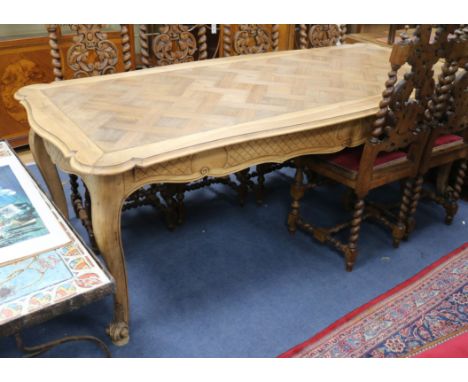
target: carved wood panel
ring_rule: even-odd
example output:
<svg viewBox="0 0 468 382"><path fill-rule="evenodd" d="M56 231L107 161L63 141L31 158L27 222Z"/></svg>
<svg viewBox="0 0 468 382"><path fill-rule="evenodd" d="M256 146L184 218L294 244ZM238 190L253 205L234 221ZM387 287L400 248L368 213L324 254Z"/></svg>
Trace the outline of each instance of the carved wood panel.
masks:
<svg viewBox="0 0 468 382"><path fill-rule="evenodd" d="M215 56L217 52L217 42L218 36L211 34L207 24L173 24L147 25L141 24L139 30L139 35L141 50L141 60L144 67L162 66L171 64L201 60Z"/></svg>
<svg viewBox="0 0 468 382"><path fill-rule="evenodd" d="M220 55L225 57L229 56L267 52L271 51L292 49L293 45L293 25L285 24L222 24L220 27L220 48L219 46Z"/></svg>
<svg viewBox="0 0 468 382"><path fill-rule="evenodd" d="M254 140L206 151L200 153L179 158L144 168L138 167L132 170L132 181L140 186L148 182L185 182L198 180L206 176L225 176L260 163L273 162L281 163L291 158L306 154L319 153L327 153L339 151L346 147L353 147L362 144L372 122L372 117L341 123L328 128L311 130L267 138Z"/></svg>
<svg viewBox="0 0 468 382"><path fill-rule="evenodd" d="M133 28L127 25L121 25L121 31L103 32L104 24L70 24L71 34L63 35L59 25L52 24L47 27L49 34L49 41L55 78L59 80L86 77L127 71L134 68L134 57Z"/></svg>
<svg viewBox="0 0 468 382"><path fill-rule="evenodd" d="M297 48L302 49L330 46L341 44L344 42L344 36L346 32L346 24L299 24L295 26L295 44Z"/></svg>

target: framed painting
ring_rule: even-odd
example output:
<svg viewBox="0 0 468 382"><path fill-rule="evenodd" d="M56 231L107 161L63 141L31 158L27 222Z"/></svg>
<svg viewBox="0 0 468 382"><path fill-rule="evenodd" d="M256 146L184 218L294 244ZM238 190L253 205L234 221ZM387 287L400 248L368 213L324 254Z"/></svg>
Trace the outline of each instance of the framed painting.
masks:
<svg viewBox="0 0 468 382"><path fill-rule="evenodd" d="M11 155L4 142L0 142L0 265L16 260L60 247L70 242L71 239L62 225L50 210L35 183L15 155Z"/></svg>

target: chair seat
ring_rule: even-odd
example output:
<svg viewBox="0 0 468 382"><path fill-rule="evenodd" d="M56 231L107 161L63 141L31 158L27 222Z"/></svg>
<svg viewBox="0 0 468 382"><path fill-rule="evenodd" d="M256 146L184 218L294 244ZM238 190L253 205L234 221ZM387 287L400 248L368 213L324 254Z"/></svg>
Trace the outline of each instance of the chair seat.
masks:
<svg viewBox="0 0 468 382"><path fill-rule="evenodd" d="M439 136L436 140L435 139L433 150L441 150L446 148L449 147L463 143L463 138L460 136L453 134L447 134Z"/></svg>
<svg viewBox="0 0 468 382"><path fill-rule="evenodd" d="M331 164L348 171L354 172L358 171L363 150L363 146L355 148L349 148L334 154L321 156L321 159ZM406 153L401 151L395 151L393 152L383 152L379 153L374 163L374 169L376 169L392 165L402 162L406 159Z"/></svg>

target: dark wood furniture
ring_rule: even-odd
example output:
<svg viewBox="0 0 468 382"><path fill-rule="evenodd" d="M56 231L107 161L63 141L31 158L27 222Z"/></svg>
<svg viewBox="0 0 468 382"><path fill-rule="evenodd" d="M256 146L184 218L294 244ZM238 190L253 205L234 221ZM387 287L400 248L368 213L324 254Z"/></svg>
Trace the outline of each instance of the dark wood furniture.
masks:
<svg viewBox="0 0 468 382"><path fill-rule="evenodd" d="M384 46L390 46L394 43L400 41L400 34L403 33L411 34L414 30L414 25L392 24L387 25L358 25L353 28L353 32L345 36L346 43L356 43L369 42Z"/></svg>
<svg viewBox="0 0 468 382"><path fill-rule="evenodd" d="M412 39L405 39L394 45L390 57L391 67L373 127L364 146L330 155L299 158L295 160L297 169L294 183L291 188L292 204L288 219L289 232L294 233L298 227L313 235L319 242L331 244L345 255L346 271L352 271L358 252L358 241L361 222L365 218L371 217L380 221L392 230L394 244L398 245L405 235L407 218L411 200L410 196L413 185L411 179L416 178L427 137L427 127L424 123L424 112L434 89L433 76L433 67L439 59L437 52L448 36L448 28L441 27L438 32L438 40L430 45L431 26L425 25L417 28ZM300 215L300 202L306 190L313 185L304 184L303 177L304 166L319 175L329 178L352 189L354 193L354 213L351 221L331 228L321 228L305 222ZM394 221L387 214L371 206L365 207L365 198L370 190L400 180L409 179L405 185L400 210ZM343 242L337 239L335 234L348 227L350 228L348 242ZM410 65L410 71L400 75L404 64Z"/></svg>
<svg viewBox="0 0 468 382"><path fill-rule="evenodd" d="M408 232L413 231L415 224L414 215L421 193L444 207L445 211L445 222L450 225L458 209L458 202L467 173L468 143L468 27L463 25L456 29L452 25L449 31L454 33L454 37L443 43L438 53L444 61L434 95L429 103L426 115L426 121L431 130L419 171L411 196L411 208L408 218ZM428 189L423 191L424 176L434 167L439 171L435 185L435 192Z"/></svg>
<svg viewBox="0 0 468 382"><path fill-rule="evenodd" d="M201 60L216 56L217 52L217 42L212 43L213 37L217 40L217 36L211 35L209 24L169 24L151 25L141 24L139 27L139 38L141 54L141 63L143 68L173 64Z"/></svg>
<svg viewBox="0 0 468 382"><path fill-rule="evenodd" d="M262 53L276 51L292 49L293 45L294 25L288 24L222 24L220 27L220 56L225 57L238 55Z"/></svg>
<svg viewBox="0 0 468 382"><path fill-rule="evenodd" d="M347 28L345 24L295 24L295 47L301 49L313 48L343 44Z"/></svg>

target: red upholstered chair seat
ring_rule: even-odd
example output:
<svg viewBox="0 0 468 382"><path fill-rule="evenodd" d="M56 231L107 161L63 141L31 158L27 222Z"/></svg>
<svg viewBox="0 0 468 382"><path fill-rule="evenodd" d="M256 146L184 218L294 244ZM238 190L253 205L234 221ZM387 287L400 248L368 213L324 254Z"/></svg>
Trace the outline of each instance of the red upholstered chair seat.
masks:
<svg viewBox="0 0 468 382"><path fill-rule="evenodd" d="M322 160L349 171L356 172L358 171L363 149L363 146L347 149L334 154L321 156ZM396 151L394 152L380 152L377 157L374 163L374 168L377 168L398 163L404 161L406 157L406 153L401 151Z"/></svg>
<svg viewBox="0 0 468 382"><path fill-rule="evenodd" d="M434 148L441 149L443 145L444 146L450 146L459 144L463 142L463 138L460 136L453 134L445 134L447 135L442 135L438 137L435 141L434 146Z"/></svg>

